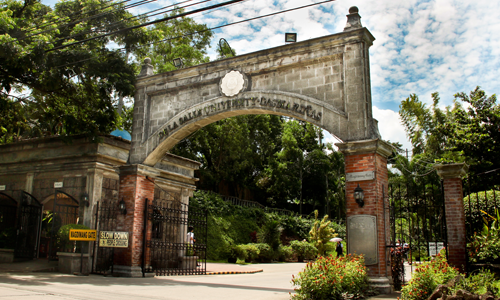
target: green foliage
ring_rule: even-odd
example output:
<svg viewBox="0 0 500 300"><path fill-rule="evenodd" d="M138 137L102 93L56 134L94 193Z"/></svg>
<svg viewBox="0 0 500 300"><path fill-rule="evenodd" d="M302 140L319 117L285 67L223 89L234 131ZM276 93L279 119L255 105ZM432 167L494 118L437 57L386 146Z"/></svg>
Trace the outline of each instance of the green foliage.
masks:
<svg viewBox="0 0 500 300"><path fill-rule="evenodd" d="M69 238L69 233L71 229L89 229L88 227L82 224L68 224L60 227L58 232L57 235L57 239L58 249L63 250L61 251L66 251L73 247L75 243L75 241L70 241Z"/></svg>
<svg viewBox="0 0 500 300"><path fill-rule="evenodd" d="M234 253L235 257L241 260L245 260L248 258L248 254L246 245L237 245L235 246L234 247Z"/></svg>
<svg viewBox="0 0 500 300"><path fill-rule="evenodd" d="M471 230L470 234L472 235L481 232L484 226L484 217L489 218L488 215L494 216L496 215L495 210L494 199L500 203L500 191L489 190L487 191L481 191L476 193L472 193L463 198L464 204L464 208L466 216L466 229Z"/></svg>
<svg viewBox="0 0 500 300"><path fill-rule="evenodd" d="M0 232L0 249L14 249L16 245L16 228L14 227L9 227L11 228L6 228Z"/></svg>
<svg viewBox="0 0 500 300"><path fill-rule="evenodd" d="M500 132L497 127L500 122L500 106L496 102L496 95L487 97L484 91L478 87L468 94L462 92L454 95L455 102L453 107L448 107L444 110L439 108L439 93L432 93L433 103L430 108L419 100L417 95L413 94L401 103L399 112L404 127L413 147L413 159L425 164L460 162L465 162L470 166L468 174L479 174L492 169L500 164ZM488 190L496 183L494 179L484 178L477 184L482 187L474 190ZM413 172L412 168L406 168Z"/></svg>
<svg viewBox="0 0 500 300"><path fill-rule="evenodd" d="M452 110L453 118L451 122L444 123L438 130L442 130L449 138L450 149L459 153L466 158L466 162L470 165L469 173L476 174L491 170L500 165L500 131L498 127L500 123L500 105L495 101L497 100L495 95L488 97L483 90L476 86L476 89L467 94L463 92L455 94L455 105ZM482 188L478 190L487 190L490 185L498 183L493 177L490 183L484 177L481 181ZM465 108L461 103L467 104Z"/></svg>
<svg viewBox="0 0 500 300"><path fill-rule="evenodd" d="M456 277L459 273L455 268L449 266L444 256L441 252L435 259L429 262L426 262L416 268L412 274L412 278L407 285L402 288L402 300L416 300L427 299L438 285L447 283L451 279Z"/></svg>
<svg viewBox="0 0 500 300"><path fill-rule="evenodd" d="M37 1L29 1L3 0L0 9L0 59L1 63L0 86L0 114L7 117L0 119L0 143L9 143L25 138L59 135L67 136L78 134L85 134L95 137L101 133L108 133L114 129L119 121L113 105L114 101L111 95L130 96L134 94L136 77L134 68L128 64L125 55L115 50L108 49L106 45L110 42L115 42L121 45L130 46L145 40L144 30L125 31L106 37L88 40L99 35L109 33L136 24L141 21L130 19L131 15L121 3L111 6L104 0L59 1L53 9ZM87 40L81 44L59 49L55 49L65 44ZM81 18L81 10L87 11L87 18ZM113 13L96 14L112 10Z"/></svg>
<svg viewBox="0 0 500 300"><path fill-rule="evenodd" d="M292 285L299 287L295 289L296 294L292 295L291 299L301 300L318 299L316 300L343 299L363 299L368 286L368 278L364 264L364 260L362 256L349 255L338 258L331 255L327 257L320 257L314 262L309 262L304 270L299 273L297 277L292 276Z"/></svg>
<svg viewBox="0 0 500 300"><path fill-rule="evenodd" d="M328 215L325 215L322 220L318 220L318 211L315 211L315 220L311 229L309 233L309 239L312 244L316 247L318 251L318 255L325 255L326 251L328 250L327 245L331 238L336 236L334 229L330 225L332 221L328 221Z"/></svg>
<svg viewBox="0 0 500 300"><path fill-rule="evenodd" d="M188 256L194 256L194 249L193 244L189 243L186 243L186 251L185 255Z"/></svg>
<svg viewBox="0 0 500 300"><path fill-rule="evenodd" d="M308 242L304 240L305 241L299 241L295 240L290 242L290 247L291 245L292 249L297 256L300 262L301 261L305 259L308 260L311 260L315 258L318 252L317 248L315 246Z"/></svg>
<svg viewBox="0 0 500 300"><path fill-rule="evenodd" d="M256 260L258 257L260 253L260 251L258 247L253 244L246 244L242 245L239 245L239 247L243 249L246 253L246 258L245 260L250 262Z"/></svg>
<svg viewBox="0 0 500 300"><path fill-rule="evenodd" d="M293 257L294 252L291 246L286 246L280 245L277 252L278 252L278 254L277 256L279 261L283 262L286 261L291 261Z"/></svg>
<svg viewBox="0 0 500 300"><path fill-rule="evenodd" d="M169 21L157 23L148 28L148 34L154 43L135 49L131 49L135 56L139 58L138 65L142 64L144 58L149 57L156 73L161 73L171 71L176 69L173 63L173 59L181 57L185 68L203 63L209 62L209 58L207 55L207 48L210 47L210 41L214 33L208 29L207 25L203 24L197 24L194 19L187 17L170 19ZM184 12L184 9L176 9L169 14L165 14L164 17L168 17L175 16Z"/></svg>
<svg viewBox="0 0 500 300"><path fill-rule="evenodd" d="M488 292L490 292L498 298L500 295L498 284L500 283L495 277L495 274L491 273L491 271L487 269L482 269L476 274L471 274L464 280L458 281L456 285L451 289L451 293L455 293L459 290L464 290L477 295L483 295Z"/></svg>
<svg viewBox="0 0 500 300"><path fill-rule="evenodd" d="M283 235L297 239L304 239L308 237L310 229L312 225L312 220L295 215L282 215L275 213L269 213L270 218L277 220L280 224L283 229Z"/></svg>
<svg viewBox="0 0 500 300"><path fill-rule="evenodd" d="M255 243L257 244L253 244L258 250L259 254L256 260L260 262L270 262L274 259L275 255L275 253L269 245L264 243Z"/></svg>
<svg viewBox="0 0 500 300"><path fill-rule="evenodd" d="M474 237L472 242L468 244L470 258L471 262L496 263L500 263L500 228L499 224L500 220L500 213L497 209L496 214L496 218L488 214L484 217L484 225L483 229L481 233L474 233ZM490 219L491 223L488 221Z"/></svg>
<svg viewBox="0 0 500 300"><path fill-rule="evenodd" d="M281 226L279 221L270 219L265 223L263 225L259 230L257 234L257 239L259 243L265 243L269 245L273 251L277 251L280 244L280 239L283 229Z"/></svg>
<svg viewBox="0 0 500 300"><path fill-rule="evenodd" d="M170 152L197 161L202 164L198 174L200 180L198 188L217 192L222 191L227 195L248 199L248 195L265 206L277 207L300 211L300 203L318 207L322 211L337 209L335 217L343 218L344 198L343 188L345 179L342 154L333 150L333 146L320 144L321 130L308 123L272 115L243 115L226 119L207 125L179 143ZM298 234L299 238L303 236L302 232ZM295 236L296 232L289 235Z"/></svg>

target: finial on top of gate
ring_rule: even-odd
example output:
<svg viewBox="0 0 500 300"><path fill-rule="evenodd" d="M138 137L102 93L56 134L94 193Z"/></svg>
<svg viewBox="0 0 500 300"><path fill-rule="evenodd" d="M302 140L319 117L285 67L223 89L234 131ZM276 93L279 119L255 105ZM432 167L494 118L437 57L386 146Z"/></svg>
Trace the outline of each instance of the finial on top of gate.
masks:
<svg viewBox="0 0 500 300"><path fill-rule="evenodd" d="M349 13L347 16L347 22L344 31L348 31L360 28L362 28L361 20L360 22L361 17L359 14L359 9L355 6L353 6L349 8Z"/></svg>
<svg viewBox="0 0 500 300"><path fill-rule="evenodd" d="M144 59L144 63L142 66L142 68L140 73L138 76L138 77L149 76L154 75L153 66L151 63L151 59L148 57Z"/></svg>

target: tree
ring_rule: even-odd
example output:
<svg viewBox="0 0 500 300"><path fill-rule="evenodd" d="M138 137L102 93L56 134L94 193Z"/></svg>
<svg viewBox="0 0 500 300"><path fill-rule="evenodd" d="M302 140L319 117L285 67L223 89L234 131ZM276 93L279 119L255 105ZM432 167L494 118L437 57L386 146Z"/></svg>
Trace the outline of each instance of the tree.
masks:
<svg viewBox="0 0 500 300"><path fill-rule="evenodd" d="M256 183L267 162L268 157L271 157L277 148L276 140L281 131L280 117L272 115L245 115L229 118L207 125L179 143L170 153L193 159L202 163L199 173L200 181L199 188L220 192L241 198L245 198L245 192L250 191L255 198L265 197L260 189L256 189Z"/></svg>
<svg viewBox="0 0 500 300"><path fill-rule="evenodd" d="M124 31L120 34L88 40L93 37L125 28L137 22L119 3L112 6L103 0L63 1L56 4L54 9L42 4L39 0L2 0L0 11L0 83L2 89L0 93L0 107L2 116L12 114L11 118L3 118L0 122L0 143L12 142L21 138L60 135L88 134L94 136L112 131L120 122L113 106L112 94L127 96L133 95L135 79L134 68L128 64L123 54L119 51L107 49L106 45L113 40L128 44L137 43L144 37L140 31ZM87 40L79 45L64 48L64 44ZM108 13L101 13L101 9Z"/></svg>
<svg viewBox="0 0 500 300"><path fill-rule="evenodd" d="M455 100L456 104L452 111L453 117L451 121L440 126L438 130L443 130L449 138L449 148L454 151L458 152L470 166L470 172L473 174L478 174L500 167L500 105L496 103L496 95L487 97L484 91L477 87L468 95L463 92L455 94ZM466 103L467 107L463 107L461 103Z"/></svg>
<svg viewBox="0 0 500 300"><path fill-rule="evenodd" d="M188 67L208 62L207 49L210 45L210 41L213 35L212 31L204 24L197 24L193 18L185 17L171 19L169 21L154 24L148 31L152 41L147 45L131 50L138 59L137 63L138 67L146 57L150 57L156 73L161 73L171 71L176 69L173 63L174 58L181 58L184 66ZM175 16L185 11L182 9L175 9L169 14L165 14L164 17Z"/></svg>

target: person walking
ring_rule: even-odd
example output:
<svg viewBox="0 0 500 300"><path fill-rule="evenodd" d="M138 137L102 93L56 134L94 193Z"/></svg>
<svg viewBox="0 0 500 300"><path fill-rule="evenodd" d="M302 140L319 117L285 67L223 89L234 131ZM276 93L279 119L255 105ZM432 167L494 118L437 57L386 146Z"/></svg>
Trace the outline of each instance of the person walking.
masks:
<svg viewBox="0 0 500 300"><path fill-rule="evenodd" d="M339 242L338 240L336 248L337 257L343 256L343 246L340 240Z"/></svg>
<svg viewBox="0 0 500 300"><path fill-rule="evenodd" d="M188 230L187 236L188 242L190 245L194 245L194 244L196 240L194 236L194 232L193 231L194 229L191 225L190 227L189 225Z"/></svg>

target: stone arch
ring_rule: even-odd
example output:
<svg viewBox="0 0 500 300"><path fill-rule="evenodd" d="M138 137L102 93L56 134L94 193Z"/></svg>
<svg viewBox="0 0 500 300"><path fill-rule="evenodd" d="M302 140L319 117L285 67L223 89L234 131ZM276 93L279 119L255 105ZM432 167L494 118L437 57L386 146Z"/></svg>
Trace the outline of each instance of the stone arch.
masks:
<svg viewBox="0 0 500 300"><path fill-rule="evenodd" d="M375 139L380 137L372 112L368 51L374 39L368 30L359 26L341 33L234 57L192 67L155 75L149 59L145 60L136 85L133 132L129 163L154 166L171 147L194 131L220 119L243 114L273 114L289 116L310 122L326 130L344 142Z"/></svg>
<svg viewBox="0 0 500 300"><path fill-rule="evenodd" d="M166 152L183 139L203 127L217 121L230 117L248 114L271 114L291 117L309 122L332 133L337 133L340 140L344 139L347 125L347 114L328 104L323 103L313 98L295 93L271 91L248 91L240 94L235 97L228 97L220 96L197 104L181 111L160 127L151 135L147 142L156 147L149 154L143 163L147 165L153 165L164 156ZM331 117L329 121L324 123L324 115Z"/></svg>

